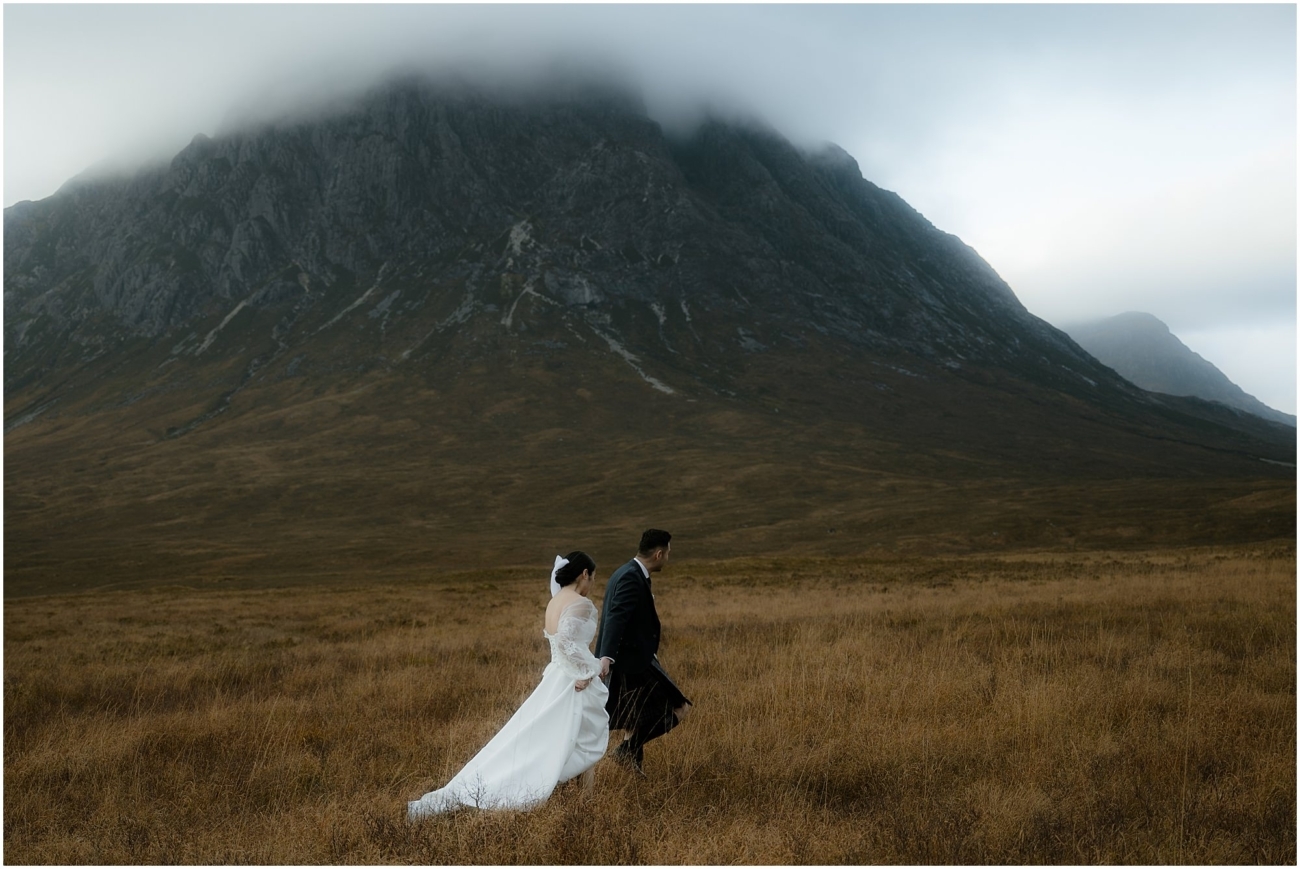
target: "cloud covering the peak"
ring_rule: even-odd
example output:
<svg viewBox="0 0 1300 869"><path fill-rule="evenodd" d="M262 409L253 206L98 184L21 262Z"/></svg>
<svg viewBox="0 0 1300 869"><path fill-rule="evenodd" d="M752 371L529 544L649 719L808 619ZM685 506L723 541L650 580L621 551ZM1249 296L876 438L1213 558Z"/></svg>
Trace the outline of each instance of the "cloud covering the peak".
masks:
<svg viewBox="0 0 1300 869"><path fill-rule="evenodd" d="M4 204L52 195L64 181L93 165L123 165L170 157L194 137L293 111L317 110L358 94L396 70L442 71L502 84L529 82L541 70L565 69L638 88L651 115L667 126L689 126L706 109L762 119L800 146L833 140L855 158L868 179L899 194L941 228L969 242L1006 279L1029 310L1057 324L1143 309L1214 350L1206 355L1248 391L1280 410L1295 413L1296 165L1296 9L1287 5L913 5L784 6L602 5L31 5L4 7L5 133Z"/></svg>

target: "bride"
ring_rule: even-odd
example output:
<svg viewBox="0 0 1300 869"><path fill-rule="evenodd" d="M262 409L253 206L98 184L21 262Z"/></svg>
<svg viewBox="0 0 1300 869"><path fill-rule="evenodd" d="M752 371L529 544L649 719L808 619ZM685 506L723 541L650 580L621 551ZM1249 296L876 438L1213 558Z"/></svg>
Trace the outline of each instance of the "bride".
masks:
<svg viewBox="0 0 1300 869"><path fill-rule="evenodd" d="M597 629L597 608L587 597L593 583L595 563L585 552L575 550L566 557L557 556L551 578L552 599L546 608L544 635L550 643L551 661L544 670L540 684L505 725L446 786L408 803L408 821L465 806L500 809L525 809L544 802L559 783L581 775L584 787L591 787L596 762L604 755L610 734L605 706L609 691L602 680L608 675L611 658L595 659L589 648Z"/></svg>

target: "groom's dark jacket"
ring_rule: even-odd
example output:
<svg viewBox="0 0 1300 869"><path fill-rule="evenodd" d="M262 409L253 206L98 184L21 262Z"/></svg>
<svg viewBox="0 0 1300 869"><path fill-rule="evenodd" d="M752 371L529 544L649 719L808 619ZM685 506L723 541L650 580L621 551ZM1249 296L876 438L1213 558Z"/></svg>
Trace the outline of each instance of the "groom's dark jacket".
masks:
<svg viewBox="0 0 1300 869"><path fill-rule="evenodd" d="M625 674L640 673L653 667L660 640L660 623L655 606L649 579L635 559L620 567L611 577L605 589L595 657L611 657L615 662L615 667Z"/></svg>

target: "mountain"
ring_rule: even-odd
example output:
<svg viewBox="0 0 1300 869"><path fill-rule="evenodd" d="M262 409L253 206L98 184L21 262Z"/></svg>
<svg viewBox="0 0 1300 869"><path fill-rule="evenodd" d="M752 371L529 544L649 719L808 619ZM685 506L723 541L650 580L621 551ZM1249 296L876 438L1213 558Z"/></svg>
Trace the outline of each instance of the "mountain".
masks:
<svg viewBox="0 0 1300 869"><path fill-rule="evenodd" d="M1227 405L1268 419L1295 427L1296 417L1275 410L1245 392L1212 364L1183 344L1161 320L1148 313L1129 312L1112 317L1068 327L1067 332L1076 342L1099 360L1133 383L1150 391L1180 396L1193 396Z"/></svg>
<svg viewBox="0 0 1300 869"><path fill-rule="evenodd" d="M50 198L5 209L6 592L24 594L118 583L297 581L547 560L556 548L607 546L620 556L643 525L669 526L696 557L772 552L861 552L876 545L977 550L986 546L1129 543L1138 539L1218 540L1286 536L1294 527L1294 431L1205 402L1138 390L1025 308L986 262L891 193L872 185L839 147L802 152L769 128L711 120L682 135L667 135L627 93L591 86L531 97L405 78L330 112L195 140L167 164L122 177L75 179Z"/></svg>

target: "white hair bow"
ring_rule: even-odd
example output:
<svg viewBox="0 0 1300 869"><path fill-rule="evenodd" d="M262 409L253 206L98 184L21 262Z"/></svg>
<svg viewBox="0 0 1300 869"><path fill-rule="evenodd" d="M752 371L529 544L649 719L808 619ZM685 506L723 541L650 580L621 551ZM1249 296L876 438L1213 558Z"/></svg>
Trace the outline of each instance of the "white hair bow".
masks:
<svg viewBox="0 0 1300 869"><path fill-rule="evenodd" d="M560 591L561 587L558 583L556 577L559 570L569 563L567 559L561 556L557 555L555 561L553 569L550 578L550 587L552 598Z"/></svg>

